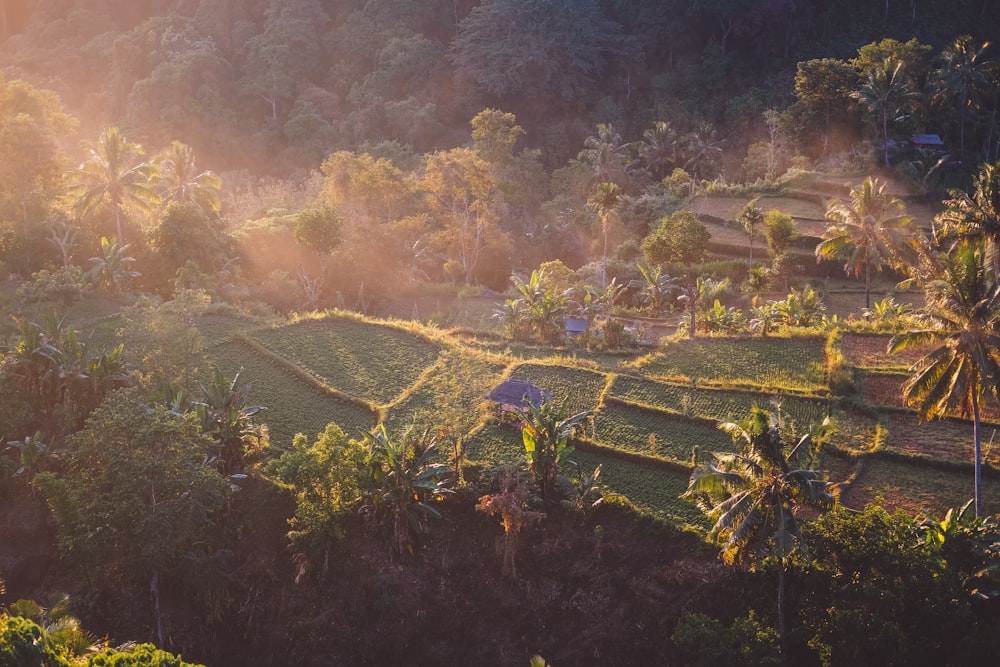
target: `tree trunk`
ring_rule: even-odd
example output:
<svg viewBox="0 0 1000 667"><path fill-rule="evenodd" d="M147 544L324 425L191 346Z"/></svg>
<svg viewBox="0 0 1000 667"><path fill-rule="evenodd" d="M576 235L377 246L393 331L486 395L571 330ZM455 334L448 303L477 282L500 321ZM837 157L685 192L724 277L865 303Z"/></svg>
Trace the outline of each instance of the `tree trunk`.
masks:
<svg viewBox="0 0 1000 667"><path fill-rule="evenodd" d="M865 308L870 310L870 264L866 256L865 269L865 295L866 303Z"/></svg>
<svg viewBox="0 0 1000 667"><path fill-rule="evenodd" d="M116 203L114 203L114 215L116 226L117 240L119 248L120 248L124 245L120 206Z"/></svg>
<svg viewBox="0 0 1000 667"><path fill-rule="evenodd" d="M786 589L785 562L784 558L780 558L778 563L779 567L778 572L778 596L777 603L779 644L783 662L787 664L788 658L787 639L786 598Z"/></svg>
<svg viewBox="0 0 1000 667"><path fill-rule="evenodd" d="M883 110L882 114L884 159L884 166L888 168L889 166L888 144L887 123L888 110Z"/></svg>
<svg viewBox="0 0 1000 667"><path fill-rule="evenodd" d="M981 462L981 428L978 393L974 391L972 398L974 422L974 457L975 511L977 518L982 516Z"/></svg>
<svg viewBox="0 0 1000 667"><path fill-rule="evenodd" d="M151 576L150 583L150 588L154 625L157 641L157 646L164 647L164 639L161 614L159 589L158 572L154 571Z"/></svg>

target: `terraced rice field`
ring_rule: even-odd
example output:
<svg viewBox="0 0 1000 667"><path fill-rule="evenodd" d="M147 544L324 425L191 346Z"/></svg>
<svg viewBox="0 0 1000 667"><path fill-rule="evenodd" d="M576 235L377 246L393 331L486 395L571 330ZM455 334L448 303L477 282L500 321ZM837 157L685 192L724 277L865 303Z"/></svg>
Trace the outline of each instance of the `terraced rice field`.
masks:
<svg viewBox="0 0 1000 667"><path fill-rule="evenodd" d="M898 509L912 515L923 513L939 517L952 507L959 507L974 496L974 479L972 471L946 471L915 463L871 459L866 462L861 473L841 499L848 507L859 509L870 503L878 503L890 512ZM986 513L1000 512L1000 481L985 477L983 486Z"/></svg>
<svg viewBox="0 0 1000 667"><path fill-rule="evenodd" d="M487 362L475 357L465 357L459 354L443 355L439 363L410 394L388 408L385 423L389 431L396 431L412 423L434 424L439 423L447 411L456 411L463 415L462 419L470 421L469 430L479 420L480 407L489 391L497 384L505 367L498 363Z"/></svg>
<svg viewBox="0 0 1000 667"><path fill-rule="evenodd" d="M663 380L762 388L767 391L787 390L804 391L823 390L825 382L825 340L821 338L706 338L678 341L672 344L664 351L638 361L630 368L643 375Z"/></svg>
<svg viewBox="0 0 1000 667"><path fill-rule="evenodd" d="M974 450L973 425L971 421L947 420L935 420L919 423L915 414L907 413L890 413L887 417L889 424L888 448L900 453L959 461L972 462ZM1000 468L1000 426L993 424L982 424L982 462Z"/></svg>
<svg viewBox="0 0 1000 667"><path fill-rule="evenodd" d="M601 474L599 480L609 491L627 496L636 505L661 515L682 525L686 524L707 528L708 522L704 514L694 505L678 498L687 490L689 479L688 473L668 470L614 457L598 452L577 450L571 457L589 474L600 464Z"/></svg>
<svg viewBox="0 0 1000 667"><path fill-rule="evenodd" d="M249 347L237 342L225 342L209 349L209 354L230 377L243 368L241 378L254 384L251 401L267 408L260 419L269 425L272 446L279 448L289 447L296 433L301 432L311 437L324 430L328 422L336 422L346 433L357 434L359 430L372 428L375 424L375 417L363 407L323 394L273 361L262 357Z"/></svg>
<svg viewBox="0 0 1000 667"><path fill-rule="evenodd" d="M647 378L628 375L618 375L610 391L611 396L627 401L651 406L680 413L724 421L739 421L745 418L754 406L770 409L776 401L780 409L797 423L803 425L822 422L828 408L827 401L821 400L762 393L699 388L677 383L660 382Z"/></svg>
<svg viewBox="0 0 1000 667"><path fill-rule="evenodd" d="M594 420L593 439L607 446L634 453L658 457L685 465L690 465L693 450L697 447L703 456L708 456L708 452L733 450L730 436L718 429L716 423L705 420L697 420L623 403L611 402L597 413Z"/></svg>
<svg viewBox="0 0 1000 667"><path fill-rule="evenodd" d="M916 348L902 350L896 353L890 354L887 349L892 336L886 335L843 334L840 343L840 349L847 363L858 368L888 370L892 369L905 370L925 355L928 350Z"/></svg>
<svg viewBox="0 0 1000 667"><path fill-rule="evenodd" d="M569 414L595 409L607 382L607 374L591 370L530 363L518 365L510 376L514 379L525 380L546 391L550 392L556 401L568 398L567 410Z"/></svg>
<svg viewBox="0 0 1000 667"><path fill-rule="evenodd" d="M826 396L824 337L712 339L673 342L665 349L630 364L627 357L605 353L562 359L543 349L526 348L514 355L501 346L438 343L415 330L333 316L274 328L250 328L221 316L203 319L198 326L208 340L223 340L209 349L210 353L230 374L243 365L245 376L265 388L255 399L269 408L265 415L276 447L286 446L299 430L312 436L334 420L349 433L373 427L375 416L361 405L336 398L316 387L310 376L345 393L383 406L387 427L395 431L413 422L431 422L451 405L470 411L469 428L480 418L480 400L505 376L530 381L560 398L569 397L569 411L598 410L580 435L598 446L572 455L586 468L602 465L604 484L643 507L678 522L701 525L704 521L697 509L677 498L686 488L694 447L703 463L716 451L732 451L732 438L717 428L717 422L745 419L754 403L768 408L769 400L780 392L781 407L801 431L807 424L818 423L832 409L838 429L830 443L843 454L825 453L822 462L830 480L841 484L861 472L843 491L844 501L854 508L880 497L887 507L939 512L971 495L971 477L931 467L920 458L926 456L957 461L971 461L971 425L953 421L918 424L912 412L878 411L877 405L896 405L876 396L897 391L902 377L883 353L885 337L844 335L842 349L849 362L865 370L865 394L876 406L876 412L835 407ZM523 446L517 429L486 421L467 445L467 459L481 463L524 462ZM916 457L910 461L885 460L874 453L876 426L880 418L889 430L884 445L896 455ZM228 337L242 331L281 358L272 358ZM986 462L1000 469L1000 445L987 444Z"/></svg>
<svg viewBox="0 0 1000 667"><path fill-rule="evenodd" d="M307 320L272 329L252 331L249 335L262 345L312 373L329 385L354 396L382 404L389 403L414 383L429 365L434 363L440 351L438 346L422 336L395 328L348 319L332 318L319 320Z"/></svg>

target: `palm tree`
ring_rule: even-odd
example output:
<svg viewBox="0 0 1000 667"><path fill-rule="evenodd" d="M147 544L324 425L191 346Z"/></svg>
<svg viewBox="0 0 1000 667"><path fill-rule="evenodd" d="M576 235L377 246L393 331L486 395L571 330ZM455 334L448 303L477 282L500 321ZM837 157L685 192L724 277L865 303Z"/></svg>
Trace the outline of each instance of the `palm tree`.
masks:
<svg viewBox="0 0 1000 667"><path fill-rule="evenodd" d="M645 166L655 178L660 179L667 175L667 171L677 160L678 135L667 121L655 121L652 127L643 132L643 139L637 146L639 156Z"/></svg>
<svg viewBox="0 0 1000 667"><path fill-rule="evenodd" d="M684 143L686 160L683 167L692 174L692 195L695 186L712 166L722 157L723 151L722 147L723 141L717 138L717 131L708 123L700 125L698 129L687 134Z"/></svg>
<svg viewBox="0 0 1000 667"><path fill-rule="evenodd" d="M957 413L964 418L973 420L976 516L982 515L980 405L987 391L995 397L998 393L997 381L1000 377L1000 334L996 331L1000 320L1000 285L987 265L986 252L982 244L961 243L942 259L941 277L926 284L926 304L916 317L924 327L896 335L890 342L889 351L893 352L911 347L935 346L931 351L910 368L910 378L903 384L903 392L908 404L915 405L919 418L925 420Z"/></svg>
<svg viewBox="0 0 1000 667"><path fill-rule="evenodd" d="M620 135L611 124L600 123L596 126L597 134L585 138L584 147L578 155L579 159L591 165L597 182L612 182L622 178L624 174L626 159L630 144L623 144Z"/></svg>
<svg viewBox="0 0 1000 667"><path fill-rule="evenodd" d="M899 115L916 96L916 92L909 87L904 76L902 62L886 60L872 69L867 79L858 90L852 92L851 96L863 104L875 118L878 126L881 130L885 166L889 167L888 142L888 129L890 119L897 120Z"/></svg>
<svg viewBox="0 0 1000 667"><path fill-rule="evenodd" d="M196 164L194 150L189 146L175 139L168 148L154 158L157 174L155 189L161 200L161 208L172 201L193 203L207 216L211 217L219 212L221 208L220 192L221 188L221 180L218 175L211 171L199 171Z"/></svg>
<svg viewBox="0 0 1000 667"><path fill-rule="evenodd" d="M965 35L958 38L940 53L940 66L931 72L929 82L932 91L931 102L940 105L952 105L958 108L959 116L960 150L964 156L964 142L967 113L980 107L983 95L990 89L991 84L988 69L988 62L983 56L989 45L988 41L978 47L974 46L970 35Z"/></svg>
<svg viewBox="0 0 1000 667"><path fill-rule="evenodd" d="M785 574L788 556L803 545L796 515L800 507L830 508L835 500L829 491L829 484L815 468L820 446L827 431L826 425L814 426L787 452L778 413L754 407L749 418L741 423L724 423L719 427L731 435L738 451L734 453L715 453L716 464L698 466L692 474L688 490L680 497L696 503L715 522L708 537L722 546L722 556L725 563L751 568L758 567L768 556L778 560L778 631L783 644L787 634L785 611Z"/></svg>
<svg viewBox="0 0 1000 667"><path fill-rule="evenodd" d="M757 205L760 197L754 197L745 206L738 216L737 220L749 234L749 266L752 270L753 264L753 246L755 229L763 223L765 218L764 212Z"/></svg>
<svg viewBox="0 0 1000 667"><path fill-rule="evenodd" d="M621 188L615 183L609 182L602 182L588 201L588 205L597 211L601 221L604 244L602 258L602 287L607 286L607 261L608 239L612 218L622 198Z"/></svg>
<svg viewBox="0 0 1000 667"><path fill-rule="evenodd" d="M89 153L88 159L81 164L72 176L71 192L78 197L78 212L82 218L88 219L105 207L109 207L116 226L118 246L124 245L122 218L123 210L132 209L147 213L161 201L150 185L157 172L154 166L141 160L143 149L139 144L128 141L115 127L108 127L96 142L84 144Z"/></svg>
<svg viewBox="0 0 1000 667"><path fill-rule="evenodd" d="M851 189L851 203L837 202L829 204L825 217L831 222L823 236L823 241L817 245L815 252L817 259L836 257L845 261L845 271L859 277L864 271L866 308L870 308L871 271L873 267L880 272L884 265L897 266L907 266L916 261L912 216L906 215L901 200L888 192L885 184L868 176L860 187Z"/></svg>
<svg viewBox="0 0 1000 667"><path fill-rule="evenodd" d="M1000 280L1000 163L994 164L985 163L974 179L972 195L960 190L950 190L950 199L944 202L945 209L935 217L935 221L939 226L936 234L939 239L950 236L960 239L981 239L985 241L989 259L996 279Z"/></svg>

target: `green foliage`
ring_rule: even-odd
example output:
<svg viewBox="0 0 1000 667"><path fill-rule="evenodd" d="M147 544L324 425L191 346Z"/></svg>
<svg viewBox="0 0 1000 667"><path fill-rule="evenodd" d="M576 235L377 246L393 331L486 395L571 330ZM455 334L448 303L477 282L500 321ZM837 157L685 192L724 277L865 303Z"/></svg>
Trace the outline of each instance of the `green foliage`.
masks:
<svg viewBox="0 0 1000 667"><path fill-rule="evenodd" d="M198 664L185 662L179 657L157 648L152 644L144 643L129 649L108 649L98 654L88 657L86 667L205 667Z"/></svg>
<svg viewBox="0 0 1000 667"><path fill-rule="evenodd" d="M595 0L576 2L561 0L554 4L533 2L529 0L496 0L476 7L460 22L453 46L454 58L460 73L477 87L493 95L500 96L525 89L552 90L566 102L592 90L596 79L612 55L618 53L624 46L620 25L606 18Z"/></svg>
<svg viewBox="0 0 1000 667"><path fill-rule="evenodd" d="M338 425L332 423L312 442L303 434L296 435L290 450L268 464L266 473L291 489L296 499L295 515L290 521L289 538L293 549L300 553L318 554L329 551L333 542L341 537L339 522L345 515L353 510L363 497L363 472L365 467L366 451L361 444L348 438Z"/></svg>
<svg viewBox="0 0 1000 667"><path fill-rule="evenodd" d="M82 269L74 265L68 265L52 271L42 270L32 274L31 280L21 285L17 290L18 298L27 303L44 303L49 302L56 303L66 306L79 301L89 292L91 288Z"/></svg>
<svg viewBox="0 0 1000 667"><path fill-rule="evenodd" d="M689 266L701 262L705 258L710 235L706 227L698 219L696 214L689 210L681 210L662 220L657 230L643 241L643 250L647 263L652 266L661 266L668 263L677 263Z"/></svg>
<svg viewBox="0 0 1000 667"><path fill-rule="evenodd" d="M777 257L785 253L792 241L797 235L797 228L793 217L776 209L771 209L765 214L764 223L764 232L772 257Z"/></svg>
<svg viewBox="0 0 1000 667"><path fill-rule="evenodd" d="M162 292L182 267L190 261L203 273L211 275L222 269L231 251L229 239L203 209L189 201L170 201L163 209L149 239L150 248L155 254L154 271L147 271L155 286Z"/></svg>
<svg viewBox="0 0 1000 667"><path fill-rule="evenodd" d="M42 473L34 479L52 508L59 530L59 544L62 552L74 554L76 564L87 569L93 583L115 581L123 595L132 589L124 584L146 586L151 573L166 572L207 555L216 513L222 509L229 491L228 483L208 461L214 445L201 431L193 417L180 417L164 408L143 406L134 390L124 390L111 394L88 420L85 428L68 439L72 451L64 474Z"/></svg>
<svg viewBox="0 0 1000 667"><path fill-rule="evenodd" d="M37 623L30 619L17 616L8 616L3 613L0 617L0 667L68 667L69 663L60 656L45 632Z"/></svg>
<svg viewBox="0 0 1000 667"><path fill-rule="evenodd" d="M802 613L810 645L825 665L867 664L873 660L885 665L967 663L996 650L998 640L991 623L977 617L962 591L962 580L959 569L942 568L939 548L922 541L912 518L901 513L892 514L871 505L862 512L833 511L810 523L806 530L815 568L803 582Z"/></svg>
<svg viewBox="0 0 1000 667"><path fill-rule="evenodd" d="M367 493L363 510L378 519L390 521L392 526L392 549L397 553L412 552L413 539L426 531L424 518L441 518L441 513L430 503L450 492L443 481L449 470L447 465L432 462L438 440L426 430L419 432L413 424L394 439L390 438L384 426L373 432L365 431L363 435L368 448L365 464Z"/></svg>
<svg viewBox="0 0 1000 667"><path fill-rule="evenodd" d="M89 341L79 340L75 330L51 319L43 325L18 318L19 333L6 356L0 359L0 390L9 395L13 408L6 436L21 437L37 431L43 432L47 437L60 438L80 427L84 418L98 405L107 392L127 384L125 361L121 344L110 350L95 349ZM30 418L18 416L21 398L29 401L33 413Z"/></svg>
<svg viewBox="0 0 1000 667"><path fill-rule="evenodd" d="M223 370L216 368L210 383L198 385L201 393L200 400L191 405L198 419L202 433L212 438L217 444L216 463L224 474L241 473L247 461L252 461L264 454L269 445L267 429L258 423L257 415L267 408L249 404L252 383L240 383L241 369L230 380Z"/></svg>
<svg viewBox="0 0 1000 667"><path fill-rule="evenodd" d="M995 378L1000 377L1000 335L996 332L1000 317L1000 285L989 265L983 244L961 243L942 262L940 277L927 284L927 302L917 319L922 328L899 334L892 339L889 349L893 352L915 346L932 346L931 351L910 368L910 377L902 388L908 403L917 406L918 413L924 420L956 413L973 420L976 515L982 515L980 405L987 391L995 397L999 394Z"/></svg>
<svg viewBox="0 0 1000 667"><path fill-rule="evenodd" d="M136 261L134 257L128 255L129 244L122 245L105 237L101 237L101 256L91 257L90 261L93 266L87 274L88 279L99 281L107 288L115 292L121 292L127 287L132 279L140 277L141 273L131 268Z"/></svg>
<svg viewBox="0 0 1000 667"><path fill-rule="evenodd" d="M761 623L752 609L746 616L737 617L728 628L721 621L699 613L686 613L680 620L671 637L684 656L684 664L693 667L723 667L736 664L761 667L768 665L776 667L785 664L778 648L778 638L775 630Z"/></svg>
<svg viewBox="0 0 1000 667"><path fill-rule="evenodd" d="M726 562L752 567L757 566L769 555L783 560L800 547L801 537L795 514L796 509L803 506L823 508L832 506L834 500L828 490L828 484L815 469L820 445L825 435L825 428L813 426L789 448L783 440L796 437L782 430L780 415L755 407L745 422L720 424L720 428L731 435L737 448L737 453L714 453L716 464L699 466L693 471L688 491L683 496L697 504L715 523L708 536L722 546L722 556Z"/></svg>
<svg viewBox="0 0 1000 667"><path fill-rule="evenodd" d="M778 317L783 324L787 326L806 328L816 326L820 323L826 308L819 293L809 285L802 290L792 290L787 296L785 302L775 302L774 306Z"/></svg>
<svg viewBox="0 0 1000 667"><path fill-rule="evenodd" d="M328 255L342 242L342 234L343 220L333 207L329 206L318 208L309 208L298 214L294 232L295 240L321 255Z"/></svg>
<svg viewBox="0 0 1000 667"><path fill-rule="evenodd" d="M528 409L521 413L522 439L529 468L540 488L543 498L552 501L555 496L557 479L560 473L560 466L575 448L568 444L569 439L575 435L577 428L593 415L592 411L579 412L572 415L567 415L568 398L560 403L545 401L539 406L529 404Z"/></svg>

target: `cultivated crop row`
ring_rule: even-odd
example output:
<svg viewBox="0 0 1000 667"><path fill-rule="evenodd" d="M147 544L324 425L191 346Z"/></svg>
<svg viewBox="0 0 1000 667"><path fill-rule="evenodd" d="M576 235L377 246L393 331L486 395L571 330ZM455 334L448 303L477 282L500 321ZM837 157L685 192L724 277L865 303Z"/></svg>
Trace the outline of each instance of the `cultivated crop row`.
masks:
<svg viewBox="0 0 1000 667"><path fill-rule="evenodd" d="M754 406L771 410L775 404L780 405L780 410L801 426L822 422L829 407L825 400L771 394L760 392L736 391L694 387L690 384L661 382L647 378L628 375L618 375L611 388L610 395L625 401L657 407L686 415L702 417L724 421L741 421L747 417Z"/></svg>
<svg viewBox="0 0 1000 667"><path fill-rule="evenodd" d="M974 495L973 471L945 470L915 462L869 458L865 462L859 475L842 497L842 501L852 507L863 507L869 503L877 502L888 511L901 510L909 514L926 513L940 518L949 508L961 506ZM984 476L983 486L986 514L992 514L1000 511L1000 480Z"/></svg>
<svg viewBox="0 0 1000 667"><path fill-rule="evenodd" d="M731 437L719 430L714 422L707 420L697 420L616 401L609 403L598 412L593 421L593 440L608 446L626 451L662 458L687 465L691 463L693 450L696 446L703 457L714 451L732 451Z"/></svg>
<svg viewBox="0 0 1000 667"><path fill-rule="evenodd" d="M253 383L252 402L266 407L260 418L269 426L272 445L279 448L289 447L296 433L301 432L311 437L322 431L329 422L336 422L347 433L356 434L362 429L370 429L374 424L374 416L361 406L325 395L271 360L263 357L246 345L233 341L211 347L206 353L231 377L242 368L241 379Z"/></svg>
<svg viewBox="0 0 1000 667"><path fill-rule="evenodd" d="M595 409L607 382L607 376L603 373L591 370L551 365L525 363L518 366L510 376L515 379L525 380L550 393L557 402L568 398L567 410L569 414Z"/></svg>
<svg viewBox="0 0 1000 667"><path fill-rule="evenodd" d="M426 373L419 385L397 402L388 407L385 421L387 428L393 431L403 428L411 423L430 426L449 426L466 432L474 427L479 419L482 404L486 395L497 383L504 369L499 363L487 361L477 356L455 352L443 354L439 362Z"/></svg>
<svg viewBox="0 0 1000 667"><path fill-rule="evenodd" d="M421 336L393 328L349 319L331 318L319 320L307 320L272 329L254 331L249 334L254 340L311 372L331 386L352 395L380 404L389 403L414 383L439 354L438 346Z"/></svg>
<svg viewBox="0 0 1000 667"><path fill-rule="evenodd" d="M676 341L665 350L637 361L632 367L640 374L655 378L727 386L758 387L770 392L780 390L813 391L822 390L825 385L825 339L820 337L759 338L710 338Z"/></svg>
<svg viewBox="0 0 1000 667"><path fill-rule="evenodd" d="M612 493L624 495L636 505L666 517L679 524L707 526L705 516L697 507L679 498L687 489L690 477L689 473L645 465L600 452L578 450L569 457L579 463L583 472L590 474L600 464L601 470L599 481Z"/></svg>

